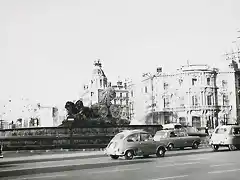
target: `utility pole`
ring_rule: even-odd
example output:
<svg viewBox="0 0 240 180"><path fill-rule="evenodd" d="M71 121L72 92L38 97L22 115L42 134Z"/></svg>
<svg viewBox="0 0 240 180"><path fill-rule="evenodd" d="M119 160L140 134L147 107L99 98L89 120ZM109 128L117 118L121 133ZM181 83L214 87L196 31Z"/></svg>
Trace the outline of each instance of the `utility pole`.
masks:
<svg viewBox="0 0 240 180"><path fill-rule="evenodd" d="M153 123L154 113L153 115L154 111L155 104L154 101L154 86L153 81L156 76L157 75L153 75L150 73L145 73L144 72L143 77L146 77L150 79L151 83L151 106L152 120L152 125Z"/></svg>
<svg viewBox="0 0 240 180"><path fill-rule="evenodd" d="M3 121L5 120L1 119L0 122L1 120L1 128L0 129L4 129L3 126Z"/></svg>

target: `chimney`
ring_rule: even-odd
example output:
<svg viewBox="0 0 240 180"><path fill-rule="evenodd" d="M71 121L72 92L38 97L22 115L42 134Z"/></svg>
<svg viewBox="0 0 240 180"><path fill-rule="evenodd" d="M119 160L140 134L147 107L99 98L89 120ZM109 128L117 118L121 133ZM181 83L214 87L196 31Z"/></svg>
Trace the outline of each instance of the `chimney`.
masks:
<svg viewBox="0 0 240 180"><path fill-rule="evenodd" d="M162 67L158 67L157 69L157 73L161 73L162 71Z"/></svg>
<svg viewBox="0 0 240 180"><path fill-rule="evenodd" d="M124 88L127 89L127 83L124 83Z"/></svg>

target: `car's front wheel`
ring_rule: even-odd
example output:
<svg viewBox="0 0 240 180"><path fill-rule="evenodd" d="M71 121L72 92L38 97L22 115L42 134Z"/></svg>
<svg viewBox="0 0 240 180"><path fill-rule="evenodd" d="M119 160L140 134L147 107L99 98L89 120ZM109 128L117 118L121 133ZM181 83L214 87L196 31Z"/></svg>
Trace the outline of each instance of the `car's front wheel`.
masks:
<svg viewBox="0 0 240 180"><path fill-rule="evenodd" d="M129 151L126 151L125 155L125 159L128 160L129 160L133 159L134 155L134 152L131 150L127 150Z"/></svg>
<svg viewBox="0 0 240 180"><path fill-rule="evenodd" d="M219 147L219 145L211 145L211 146L214 151L218 151Z"/></svg>
<svg viewBox="0 0 240 180"><path fill-rule="evenodd" d="M237 149L235 145L230 144L229 146L229 150L232 151L236 150Z"/></svg>
<svg viewBox="0 0 240 180"><path fill-rule="evenodd" d="M240 145L236 145L237 150L240 150Z"/></svg>
<svg viewBox="0 0 240 180"><path fill-rule="evenodd" d="M156 156L159 157L164 157L165 155L166 150L165 149L164 147L160 147L157 149Z"/></svg>
<svg viewBox="0 0 240 180"><path fill-rule="evenodd" d="M171 151L174 149L174 146L171 142L167 147L168 150Z"/></svg>
<svg viewBox="0 0 240 180"><path fill-rule="evenodd" d="M117 155L110 155L111 159L118 159L120 157Z"/></svg>
<svg viewBox="0 0 240 180"><path fill-rule="evenodd" d="M198 149L199 145L199 143L195 142L194 142L192 146L192 149Z"/></svg>

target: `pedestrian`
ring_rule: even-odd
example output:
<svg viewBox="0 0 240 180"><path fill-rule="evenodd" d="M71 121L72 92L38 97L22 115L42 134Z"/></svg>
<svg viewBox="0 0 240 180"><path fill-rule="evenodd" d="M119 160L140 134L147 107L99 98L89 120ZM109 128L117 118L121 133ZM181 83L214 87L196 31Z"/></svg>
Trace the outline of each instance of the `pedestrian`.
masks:
<svg viewBox="0 0 240 180"><path fill-rule="evenodd" d="M205 129L205 133L208 135L209 135L208 128L207 126Z"/></svg>
<svg viewBox="0 0 240 180"><path fill-rule="evenodd" d="M4 145L0 144L0 158L3 158L3 153L2 152L3 146Z"/></svg>

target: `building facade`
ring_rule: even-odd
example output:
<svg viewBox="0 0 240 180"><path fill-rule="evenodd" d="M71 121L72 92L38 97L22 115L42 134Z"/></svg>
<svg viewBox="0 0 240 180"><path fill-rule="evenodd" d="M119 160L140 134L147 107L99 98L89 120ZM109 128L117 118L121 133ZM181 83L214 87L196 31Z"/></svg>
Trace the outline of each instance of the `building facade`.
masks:
<svg viewBox="0 0 240 180"><path fill-rule="evenodd" d="M121 108L121 119L129 119L129 94L128 85L127 81L120 81L120 80L115 84L111 84L113 83L109 82L107 77L104 72L102 68L102 64L99 60L94 62L94 68L92 72L92 77L89 82L83 86L83 93L81 93L80 98L83 102L84 106L88 106L89 107L95 104L100 102L101 91L105 90L110 87L114 89L116 93L116 97L111 101L112 104L119 105Z"/></svg>
<svg viewBox="0 0 240 180"><path fill-rule="evenodd" d="M178 123L185 125L193 126L198 128L207 126L213 128L217 126L221 123L234 123L237 121L240 114L239 107L239 100L240 76L237 62L233 60L228 64L230 65L223 70L212 68L207 65L189 65L183 66L174 73L167 73L159 72L150 78L149 77L145 77L142 82L142 98L144 99L146 118L146 124L155 124Z"/></svg>

